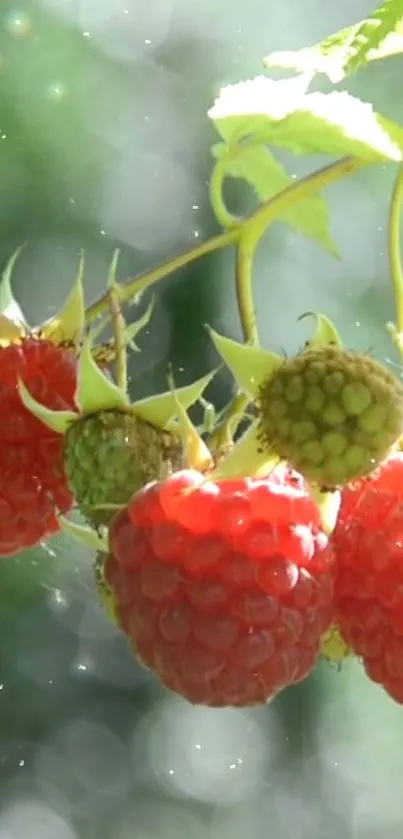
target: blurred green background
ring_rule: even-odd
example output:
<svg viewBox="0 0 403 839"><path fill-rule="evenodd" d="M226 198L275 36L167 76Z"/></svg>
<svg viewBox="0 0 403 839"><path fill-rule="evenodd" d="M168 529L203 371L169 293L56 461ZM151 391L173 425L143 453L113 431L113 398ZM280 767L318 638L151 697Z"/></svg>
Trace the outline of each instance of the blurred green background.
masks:
<svg viewBox="0 0 403 839"><path fill-rule="evenodd" d="M341 673L323 664L304 685L290 690L268 707L246 713L193 708L166 693L129 655L125 642L104 617L94 595L90 555L63 537L48 546L0 563L0 839L245 839L397 839L403 822L403 711L365 678L357 664L347 664ZM113 248L121 248L120 278L135 274L218 230L207 201L213 131L205 115L221 85L259 74L263 56L272 50L303 47L366 15L374 5L368 0L286 0L282 3L212 0L45 0L11 5L2 0L0 7L0 257L2 266L21 242L28 242L14 274L15 293L33 324L49 316L63 302L76 272L80 250L86 253L86 293L89 301L103 291ZM336 320L348 344L396 362L384 325L394 315L388 280L385 224L394 171L388 166L362 173L329 189L333 235L343 255L340 263L286 227L275 225L259 250L255 271L255 294L262 340L275 350L296 351L308 333L297 317L308 309L323 310ZM131 365L133 396L163 386L168 359L174 362L177 383L185 383L212 368L215 361L203 328L207 321L230 336L240 337L233 287L233 254L229 252L204 259L162 284L151 328L141 338L142 351ZM403 122L401 87L402 58L369 67L350 82L347 89L370 101L388 117ZM321 159L296 160L281 156L296 177L321 163ZM250 194L237 186L231 190L232 205L239 210L246 207ZM213 394L219 404L228 399L230 383L223 376Z"/></svg>

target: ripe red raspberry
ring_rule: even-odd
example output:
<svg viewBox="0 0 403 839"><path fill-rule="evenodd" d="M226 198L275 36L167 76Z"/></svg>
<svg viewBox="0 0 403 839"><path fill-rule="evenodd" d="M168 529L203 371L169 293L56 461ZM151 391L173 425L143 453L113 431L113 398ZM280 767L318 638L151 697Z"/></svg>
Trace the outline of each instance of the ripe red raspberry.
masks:
<svg viewBox="0 0 403 839"><path fill-rule="evenodd" d="M280 466L267 480L243 479L211 483L198 472L190 470L178 472L163 482L147 484L115 518L110 527L110 551L105 564L105 579L115 599L116 616L141 661L153 670L166 686L192 702L213 706L246 706L265 702L289 685L302 680L312 671L318 656L320 639L332 621L332 552L321 526L319 510L309 496L301 478Z"/></svg>
<svg viewBox="0 0 403 839"><path fill-rule="evenodd" d="M368 676L374 681L382 685L396 701L403 704L403 454L397 452L369 478L360 481L344 490L339 519L333 535L336 563L335 598L336 618L343 636L352 649L362 660Z"/></svg>
<svg viewBox="0 0 403 839"><path fill-rule="evenodd" d="M74 353L49 341L33 337L27 337L19 343L0 348L0 555L9 555L38 544L59 529L55 513L56 508L63 510L70 509L73 500L64 475L61 436L51 431L22 405L18 389L18 379L22 380L34 397L49 408L62 410L73 409L76 386L76 359Z"/></svg>

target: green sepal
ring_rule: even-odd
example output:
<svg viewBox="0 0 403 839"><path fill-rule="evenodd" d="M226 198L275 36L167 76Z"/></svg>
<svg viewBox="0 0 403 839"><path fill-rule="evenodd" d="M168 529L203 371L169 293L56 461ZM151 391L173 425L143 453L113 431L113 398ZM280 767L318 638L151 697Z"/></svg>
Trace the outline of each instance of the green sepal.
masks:
<svg viewBox="0 0 403 839"><path fill-rule="evenodd" d="M79 524L70 520L60 514L58 517L58 522L62 531L87 547L106 554L108 550L108 540L106 536L105 537L100 535L95 531L87 526Z"/></svg>
<svg viewBox="0 0 403 839"><path fill-rule="evenodd" d="M258 478L265 477L278 465L279 460L278 456L268 451L262 451L257 434L257 423L253 422L240 438L227 456L212 473L209 474L209 480L218 480L248 476Z"/></svg>
<svg viewBox="0 0 403 839"><path fill-rule="evenodd" d="M120 250L115 248L109 268L108 272L107 281L107 290L118 290L119 288L116 278L117 270L118 263L120 255Z"/></svg>
<svg viewBox="0 0 403 839"><path fill-rule="evenodd" d="M343 347L343 342L339 333L332 321L325 315L317 312L316 312L310 311L301 315L298 319L300 321L308 317L313 317L316 322L316 329L312 338L307 341L308 346L314 345L333 344L341 348Z"/></svg>
<svg viewBox="0 0 403 839"><path fill-rule="evenodd" d="M176 408L176 416L175 421L171 421L169 427L177 433L181 439L185 455L186 462L190 468L203 472L212 467L214 463L212 456L207 446L190 418L188 413L178 397L173 378L171 375L169 381L171 385L171 392Z"/></svg>
<svg viewBox="0 0 403 839"><path fill-rule="evenodd" d="M0 283L0 313L6 317L15 324L30 329L21 308L13 295L11 283L12 275L16 262L25 246L25 244L21 244L15 251L7 263L2 275Z"/></svg>
<svg viewBox="0 0 403 839"><path fill-rule="evenodd" d="M127 410L130 404L128 396L106 377L94 360L92 354L93 344L91 334L84 340L80 355L78 369L78 378L76 396L76 403L80 412L87 415L109 410Z"/></svg>
<svg viewBox="0 0 403 839"><path fill-rule="evenodd" d="M67 298L61 311L43 324L36 328L41 334L45 338L56 344L70 343L77 347L83 335L85 324L85 307L83 283L84 271L84 258L83 255L80 259L77 275L72 289Z"/></svg>
<svg viewBox="0 0 403 839"><path fill-rule="evenodd" d="M240 390L253 401L256 397L260 385L263 380L267 379L269 375L274 373L284 360L278 354L267 351L257 346L243 344L220 335L210 327L206 327L218 353L234 377Z"/></svg>
<svg viewBox="0 0 403 839"><path fill-rule="evenodd" d="M175 430L175 426L170 427L178 414L178 402L186 410L199 400L205 390L216 374L217 370L214 370L191 384L175 390L175 394L171 391L166 392L137 401L132 405L132 411L141 419L163 429L171 430Z"/></svg>
<svg viewBox="0 0 403 839"><path fill-rule="evenodd" d="M57 433L64 434L72 423L77 419L77 413L69 411L54 411L42 405L30 394L22 380L18 379L18 385L19 395L24 406L46 426Z"/></svg>
<svg viewBox="0 0 403 839"><path fill-rule="evenodd" d="M134 340L139 333L148 325L154 311L155 305L155 298L153 297L143 315L136 321L125 328L124 332L125 344L134 351L139 352L141 351Z"/></svg>
<svg viewBox="0 0 403 839"><path fill-rule="evenodd" d="M339 491L329 492L321 490L309 484L309 493L312 499L319 509L320 513L323 530L330 536L333 532L336 526L341 504L341 494Z"/></svg>

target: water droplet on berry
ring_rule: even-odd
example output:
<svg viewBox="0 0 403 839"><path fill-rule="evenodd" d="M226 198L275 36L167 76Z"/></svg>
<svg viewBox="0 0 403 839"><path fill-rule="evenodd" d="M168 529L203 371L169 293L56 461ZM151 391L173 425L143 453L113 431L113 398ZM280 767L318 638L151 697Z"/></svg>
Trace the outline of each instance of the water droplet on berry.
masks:
<svg viewBox="0 0 403 839"><path fill-rule="evenodd" d="M227 496L221 497L219 507L219 517L216 526L222 535L231 540L235 540L248 530L252 517L251 506L249 500L246 495L240 492L236 492Z"/></svg>
<svg viewBox="0 0 403 839"><path fill-rule="evenodd" d="M297 584L299 576L299 571L296 565L284 558L272 556L266 562L261 564L261 581L267 591L271 594L279 596L285 595L293 589Z"/></svg>

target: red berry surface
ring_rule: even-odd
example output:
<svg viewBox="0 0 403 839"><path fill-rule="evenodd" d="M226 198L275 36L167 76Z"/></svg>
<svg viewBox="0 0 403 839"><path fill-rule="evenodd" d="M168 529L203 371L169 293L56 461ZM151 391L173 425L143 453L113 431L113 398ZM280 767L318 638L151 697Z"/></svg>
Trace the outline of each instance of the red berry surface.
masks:
<svg viewBox="0 0 403 839"><path fill-rule="evenodd" d="M336 562L335 597L336 619L342 633L354 652L361 657L367 673L372 680L382 685L395 700L403 704L403 454L397 453L376 471L372 477L360 481L344 490L338 523L333 536Z"/></svg>
<svg viewBox="0 0 403 839"><path fill-rule="evenodd" d="M47 407L58 410L74 409L77 364L74 352L38 338L28 337L20 343L0 348L0 555L9 555L36 545L59 529L55 513L56 509L68 510L73 503L64 474L62 449L64 437L53 432L30 413L21 402L18 389L18 379L22 380L34 398Z"/></svg>
<svg viewBox="0 0 403 839"><path fill-rule="evenodd" d="M286 687L307 677L318 658L320 638L332 621L332 552L321 526L320 516L299 475L279 467L267 480L245 479L212 483L193 470L180 471L163 482L146 485L114 519L110 531L110 552L105 567L106 578L115 598L119 623L131 640L135 653L167 686L191 702L213 706L246 706L266 702Z"/></svg>

